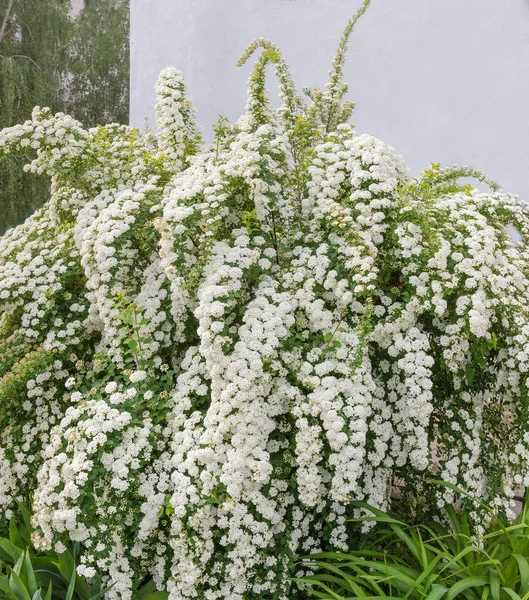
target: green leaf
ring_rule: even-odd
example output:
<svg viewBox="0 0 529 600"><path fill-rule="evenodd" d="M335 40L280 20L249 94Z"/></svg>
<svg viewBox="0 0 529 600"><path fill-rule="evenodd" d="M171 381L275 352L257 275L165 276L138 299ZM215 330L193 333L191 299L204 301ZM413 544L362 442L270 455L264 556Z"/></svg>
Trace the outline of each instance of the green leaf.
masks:
<svg viewBox="0 0 529 600"><path fill-rule="evenodd" d="M156 591L156 585L154 581L150 580L137 591L135 595L135 600L144 600L144 597L148 594Z"/></svg>
<svg viewBox="0 0 529 600"><path fill-rule="evenodd" d="M66 581L70 581L75 571L75 566L74 559L70 551L66 551L62 553L57 555L58 563L55 563L58 567L60 573Z"/></svg>
<svg viewBox="0 0 529 600"><path fill-rule="evenodd" d="M476 503L490 515L494 514L492 509L488 505L483 503L478 500L471 494L467 492L461 488L451 483L442 480L426 479L426 482L429 483L439 485L447 488L470 499Z"/></svg>
<svg viewBox="0 0 529 600"><path fill-rule="evenodd" d="M500 591L501 584L500 575L497 570L491 570L489 574L490 585L491 593L493 600L501 600Z"/></svg>
<svg viewBox="0 0 529 600"><path fill-rule="evenodd" d="M75 588L76 578L76 572L75 567L72 572L67 591L65 598L65 600L72 600Z"/></svg>
<svg viewBox="0 0 529 600"><path fill-rule="evenodd" d="M18 530L17 525L14 519L11 519L9 523L9 538L12 543L16 546L20 548L26 547L26 544L22 538Z"/></svg>
<svg viewBox="0 0 529 600"><path fill-rule="evenodd" d="M320 586L325 592L325 594L319 593L315 590L311 589L311 593L317 597L324 599L339 600L346 600L344 597L334 592L331 588L321 581L316 578L306 578L300 579L292 578L291 581L300 582L312 581L316 585Z"/></svg>
<svg viewBox="0 0 529 600"><path fill-rule="evenodd" d="M498 339L495 334L494 331L491 335L491 336L487 341L487 346L490 350L495 349L497 349L498 343Z"/></svg>
<svg viewBox="0 0 529 600"><path fill-rule="evenodd" d="M31 524L31 513L27 507L23 504L19 502L18 507L19 511L22 516L24 523L25 526L29 533L33 532L33 528Z"/></svg>
<svg viewBox="0 0 529 600"><path fill-rule="evenodd" d="M20 575L22 568L24 560L24 554L21 554L19 558L13 568L13 571L18 575Z"/></svg>
<svg viewBox="0 0 529 600"><path fill-rule="evenodd" d="M4 551L6 555L10 557L14 563L18 561L23 552L22 550L18 548L9 540L5 538L0 538L0 549Z"/></svg>
<svg viewBox="0 0 529 600"><path fill-rule="evenodd" d="M519 591L520 595L524 596L529 593L529 563L526 557L516 553L512 555L517 562L520 575L520 586Z"/></svg>
<svg viewBox="0 0 529 600"><path fill-rule="evenodd" d="M19 600L32 600L22 580L19 575L13 569L10 574L9 581L9 585L11 590L15 596Z"/></svg>
<svg viewBox="0 0 529 600"><path fill-rule="evenodd" d="M446 600L452 600L457 597L461 593L470 588L481 587L489 584L489 578L484 576L471 576L463 579L455 583L449 590L446 596Z"/></svg>
<svg viewBox="0 0 529 600"><path fill-rule="evenodd" d="M33 568L30 555L28 549L26 549L25 556L25 564L27 583L28 590L29 594L34 596L38 590L38 587Z"/></svg>
<svg viewBox="0 0 529 600"><path fill-rule="evenodd" d="M439 600L445 595L448 590L447 588L438 584L433 584L431 590L425 600Z"/></svg>
<svg viewBox="0 0 529 600"><path fill-rule="evenodd" d="M17 600L17 596L15 596L10 587L8 579L4 576L0 576L0 591L2 592L6 595L5 597L10 599L11 600Z"/></svg>
<svg viewBox="0 0 529 600"><path fill-rule="evenodd" d="M99 591L94 595L89 598L89 600L100 600L103 596L105 594L113 588L116 584L117 583L114 583L109 586L103 590Z"/></svg>
<svg viewBox="0 0 529 600"><path fill-rule="evenodd" d="M486 361L482 354L477 354L474 356L475 360L475 361L480 368L484 368L486 364Z"/></svg>
<svg viewBox="0 0 529 600"><path fill-rule="evenodd" d="M502 591L506 593L513 600L522 600L521 596L513 590L510 588L506 587L502 587Z"/></svg>

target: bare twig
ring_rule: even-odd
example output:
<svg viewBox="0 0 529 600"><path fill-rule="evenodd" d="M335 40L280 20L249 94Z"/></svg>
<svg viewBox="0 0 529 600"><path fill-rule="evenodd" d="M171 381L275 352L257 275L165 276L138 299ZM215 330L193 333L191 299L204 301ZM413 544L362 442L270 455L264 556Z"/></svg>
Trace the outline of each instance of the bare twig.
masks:
<svg viewBox="0 0 529 600"><path fill-rule="evenodd" d="M13 55L9 57L6 57L2 55L0 55L0 59L6 60L10 60L18 58L30 60L29 61L40 70L41 68L33 59L25 55Z"/></svg>

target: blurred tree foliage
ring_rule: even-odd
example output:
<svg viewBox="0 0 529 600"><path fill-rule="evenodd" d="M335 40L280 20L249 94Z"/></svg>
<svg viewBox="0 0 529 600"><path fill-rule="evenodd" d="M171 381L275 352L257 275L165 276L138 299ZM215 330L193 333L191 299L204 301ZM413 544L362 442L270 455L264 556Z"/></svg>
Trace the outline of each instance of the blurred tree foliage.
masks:
<svg viewBox="0 0 529 600"><path fill-rule="evenodd" d="M71 17L70 0L0 0L0 129L29 119L34 105L49 106L54 111L67 111L88 126L113 122L128 123L129 53L129 0L86 0L84 8L76 18ZM45 178L23 172L24 158L0 161L0 235L8 228L20 223L47 199L50 186Z"/></svg>
<svg viewBox="0 0 529 600"><path fill-rule="evenodd" d="M69 78L67 88L67 111L87 126L92 126L114 122L128 123L129 107L129 0L86 0L85 7L76 20L70 45Z"/></svg>
<svg viewBox="0 0 529 600"><path fill-rule="evenodd" d="M67 45L63 43L69 36L68 4L56 0L0 0L0 128L26 120L37 103L59 111L63 106L61 96L62 82L67 63ZM48 194L48 184L44 178L23 173L24 158L0 161L0 234L5 229L23 220L44 202Z"/></svg>

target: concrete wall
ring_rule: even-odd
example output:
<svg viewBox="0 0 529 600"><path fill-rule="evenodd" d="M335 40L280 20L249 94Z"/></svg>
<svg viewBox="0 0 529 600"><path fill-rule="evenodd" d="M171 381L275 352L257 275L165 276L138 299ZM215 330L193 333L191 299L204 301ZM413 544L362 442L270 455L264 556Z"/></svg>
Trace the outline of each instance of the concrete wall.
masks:
<svg viewBox="0 0 529 600"><path fill-rule="evenodd" d="M417 174L431 162L468 164L485 171L505 188L529 199L529 0L375 0L353 34L346 71L351 97L358 103L353 119L359 132L372 133L396 147ZM281 47L298 85L323 86L343 25L360 4L360 0L131 0L131 124L142 127L145 117L154 122L154 84L158 71L171 64L184 72L207 139L211 137L211 127L219 113L236 120L244 108L249 66L238 68L234 64L248 43L259 36L269 38Z"/></svg>
<svg viewBox="0 0 529 600"><path fill-rule="evenodd" d="M72 16L77 17L82 10L84 6L84 0L72 0L71 3L71 12Z"/></svg>

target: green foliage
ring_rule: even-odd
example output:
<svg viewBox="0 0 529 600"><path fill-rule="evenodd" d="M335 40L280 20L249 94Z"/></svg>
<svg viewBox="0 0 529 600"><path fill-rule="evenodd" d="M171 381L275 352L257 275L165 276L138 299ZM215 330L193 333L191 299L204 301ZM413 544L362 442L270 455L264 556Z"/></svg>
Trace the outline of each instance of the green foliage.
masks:
<svg viewBox="0 0 529 600"><path fill-rule="evenodd" d="M29 352L18 361L12 367L4 376L0 376L0 406L2 406L0 413L0 428L6 426L7 424L23 414L22 409L23 404L27 401L27 381L35 377L44 370L50 367L54 361L54 355L40 347L37 349ZM27 344L23 344L19 347L25 347ZM0 348L4 349L1 344Z"/></svg>
<svg viewBox="0 0 529 600"><path fill-rule="evenodd" d="M129 110L129 0L96 0L88 2L73 24L70 42L70 58L68 66L69 77L65 83L66 103L67 111L86 126L93 126L109 123L127 123Z"/></svg>
<svg viewBox="0 0 529 600"><path fill-rule="evenodd" d="M142 327L148 324L149 320L142 317L142 312L136 305L127 298L123 292L118 292L116 299L116 307L120 312L115 316L122 324L119 331L125 341L124 357L130 359L131 358L136 368L142 368L146 366L142 345L153 341L149 338L140 336Z"/></svg>
<svg viewBox="0 0 529 600"><path fill-rule="evenodd" d="M529 596L529 507L525 506L520 516L512 523L492 516L492 510L482 506L490 516L490 525L485 533L478 534L467 511L459 511L452 505L445 506L438 522L409 524L362 502L354 504L372 515L356 520L376 525L367 535L362 537L357 549L346 554L335 552L318 553L304 559L301 564L315 573L295 580L306 584L313 597L329 600L344 600L348 598L408 598L412 600L452 600L456 598L470 600L527 600Z"/></svg>
<svg viewBox="0 0 529 600"><path fill-rule="evenodd" d="M104 585L102 575L97 575L88 581L76 573L80 551L80 543L72 543L61 553L51 550L36 553L31 544L30 537L32 530L30 512L24 505L19 505L19 518L11 518L8 537L0 538L0 597L4 600L98 600L104 598L106 593L111 590L112 586ZM168 596L166 592L157 591L153 580L138 583L134 586L133 595L134 600L167 600Z"/></svg>
<svg viewBox="0 0 529 600"><path fill-rule="evenodd" d="M0 538L0 590L6 600L98 600L107 590L102 587L101 577L94 577L90 584L76 574L77 558L79 554L79 543L73 544L61 554L51 550L37 554L31 546L30 537L32 529L30 522L30 514L27 508L20 505L21 521L11 519L8 538Z"/></svg>
<svg viewBox="0 0 529 600"><path fill-rule="evenodd" d="M3 33L0 37L0 129L29 118L34 105L49 106L54 112L63 108L60 89L68 58L67 46L63 42L68 37L69 21L68 12L69 4L58 0L0 0L0 25ZM49 184L47 180L32 174L24 176L22 168L26 161L23 157L11 157L0 161L0 234L8 228L24 220L39 206L45 202L49 195Z"/></svg>
<svg viewBox="0 0 529 600"><path fill-rule="evenodd" d="M28 119L35 105L46 106L54 112L67 110L87 126L113 122L128 123L129 81L129 0L99 0L88 3L76 20L70 17L70 2L62 0L0 0L0 129ZM23 169L27 156L1 158L0 163L0 233L23 221L49 198L50 187L47 179L33 173L24 174Z"/></svg>

